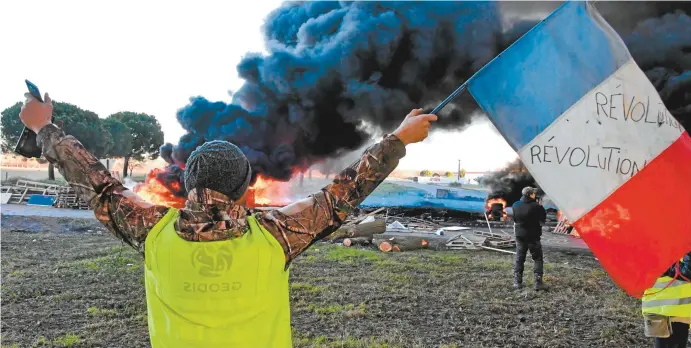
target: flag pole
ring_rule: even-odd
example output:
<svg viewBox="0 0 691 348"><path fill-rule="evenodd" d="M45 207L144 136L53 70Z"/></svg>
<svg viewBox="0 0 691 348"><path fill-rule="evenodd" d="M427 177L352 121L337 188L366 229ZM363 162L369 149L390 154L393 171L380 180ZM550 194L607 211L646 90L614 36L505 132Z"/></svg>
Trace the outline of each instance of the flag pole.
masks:
<svg viewBox="0 0 691 348"><path fill-rule="evenodd" d="M467 80L458 88L435 108L430 112L428 113L431 114L437 114L449 103L464 91L467 87L468 82L473 78L471 76L471 78Z"/></svg>
<svg viewBox="0 0 691 348"><path fill-rule="evenodd" d="M466 89L467 89L467 84L481 71L490 63L498 58L503 54L503 50L500 54L495 57L487 64L477 72L468 79L458 88L435 108L428 114L438 114L446 105L452 101ZM533 31L533 30L544 22L560 9L564 7L567 3L563 4L556 10L528 31L529 32ZM586 0L581 2L590 3L594 3L599 0ZM521 38L527 34L526 32ZM512 47L515 42L510 45ZM521 39L519 39L515 41L517 42ZM508 48L504 50L505 52Z"/></svg>

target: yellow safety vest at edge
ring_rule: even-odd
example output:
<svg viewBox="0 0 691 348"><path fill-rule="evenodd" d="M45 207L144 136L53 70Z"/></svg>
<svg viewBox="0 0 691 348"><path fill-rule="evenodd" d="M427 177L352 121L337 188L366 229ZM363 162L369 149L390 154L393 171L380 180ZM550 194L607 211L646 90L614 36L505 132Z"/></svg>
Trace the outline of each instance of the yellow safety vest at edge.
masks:
<svg viewBox="0 0 691 348"><path fill-rule="evenodd" d="M276 347L292 347L291 339L288 272L285 268L285 258L283 250L277 240L257 222L253 216L247 217L250 230L241 237L229 240L209 242L189 242L179 237L173 227L178 216L178 209L171 209L149 233L145 242L145 276L149 331L152 348Z"/></svg>
<svg viewBox="0 0 691 348"><path fill-rule="evenodd" d="M675 279L671 277L663 276L658 279L652 288L646 290L642 298L642 313L656 314L670 317L691 318L691 283L680 279Z"/></svg>

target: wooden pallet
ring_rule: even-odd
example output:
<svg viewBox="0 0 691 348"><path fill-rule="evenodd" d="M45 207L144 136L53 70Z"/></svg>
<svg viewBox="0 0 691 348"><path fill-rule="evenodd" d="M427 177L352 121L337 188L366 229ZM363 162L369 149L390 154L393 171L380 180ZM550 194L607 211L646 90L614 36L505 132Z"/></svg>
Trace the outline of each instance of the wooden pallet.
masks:
<svg viewBox="0 0 691 348"><path fill-rule="evenodd" d="M18 180L17 183L11 186L3 186L0 192L11 195L7 203L12 204L27 204L30 196L35 194L56 197L54 205L56 207L62 208L85 209L89 209L89 205L84 201L78 197L72 188L68 186L53 184L49 184L25 180Z"/></svg>
<svg viewBox="0 0 691 348"><path fill-rule="evenodd" d="M64 208L79 209L88 210L89 206L86 202L79 198L75 192L70 190L59 194L55 203L55 206L59 208Z"/></svg>
<svg viewBox="0 0 691 348"><path fill-rule="evenodd" d="M475 250L479 249L482 245L483 241L474 242L469 239L462 234L459 234L449 240L446 244L447 247L452 250L461 250L465 249L470 250Z"/></svg>
<svg viewBox="0 0 691 348"><path fill-rule="evenodd" d="M57 196L60 186L55 184L47 184L39 182L35 182L26 180L19 180L13 186L2 186L2 193L11 194L8 203L13 204L26 204L26 203L31 195Z"/></svg>
<svg viewBox="0 0 691 348"><path fill-rule="evenodd" d="M554 229L551 231L552 233L568 235L578 236L578 234L575 228L570 223L566 218L565 216L562 216Z"/></svg>
<svg viewBox="0 0 691 348"><path fill-rule="evenodd" d="M513 248L516 246L516 242L514 238L510 235L502 230L498 230L502 233L501 234L493 232L487 231L477 230L473 230L474 235L486 237L483 245L498 248Z"/></svg>
<svg viewBox="0 0 691 348"><path fill-rule="evenodd" d="M490 246L498 248L515 248L516 244L515 240L498 240L490 238L487 238L484 245Z"/></svg>
<svg viewBox="0 0 691 348"><path fill-rule="evenodd" d="M494 238L499 239L511 239L514 237L513 236L507 233L502 230L498 230L502 233L497 233L489 231L477 230L473 230L473 234L475 235Z"/></svg>

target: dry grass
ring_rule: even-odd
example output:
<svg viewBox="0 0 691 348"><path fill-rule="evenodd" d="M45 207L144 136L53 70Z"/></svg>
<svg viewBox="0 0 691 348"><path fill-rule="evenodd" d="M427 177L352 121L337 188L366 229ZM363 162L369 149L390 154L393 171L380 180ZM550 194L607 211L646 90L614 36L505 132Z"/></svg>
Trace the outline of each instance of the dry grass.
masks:
<svg viewBox="0 0 691 348"><path fill-rule="evenodd" d="M297 347L648 347L651 342L643 336L638 302L616 288L592 257L548 252L546 256L548 268L547 279L552 290L539 294L529 289L518 292L511 290L511 255L490 252L440 252L426 251L384 254L370 249L345 248L333 245L317 244L291 266L291 300L294 343ZM17 232L2 228L2 347L148 347L145 300L141 257L108 235L84 232L77 233ZM51 226L48 222L34 219L43 226ZM529 260L526 269L528 276L532 266Z"/></svg>

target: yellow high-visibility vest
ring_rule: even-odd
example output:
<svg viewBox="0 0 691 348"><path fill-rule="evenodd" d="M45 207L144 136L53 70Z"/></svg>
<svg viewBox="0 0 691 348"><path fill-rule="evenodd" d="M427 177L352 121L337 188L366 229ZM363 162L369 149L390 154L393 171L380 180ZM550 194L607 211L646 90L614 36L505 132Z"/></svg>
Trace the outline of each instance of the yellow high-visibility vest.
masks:
<svg viewBox="0 0 691 348"><path fill-rule="evenodd" d="M691 318L691 282L664 276L659 278L652 288L646 290L642 298L642 313L656 314L670 317Z"/></svg>
<svg viewBox="0 0 691 348"><path fill-rule="evenodd" d="M173 227L178 215L178 209L171 209L162 220L150 231L145 242L145 279L150 339L153 348L271 347L292 347L291 338L288 273L286 269L284 252L278 241L251 216L247 218L250 229L244 236L231 240L208 242L188 242L179 237Z"/></svg>

